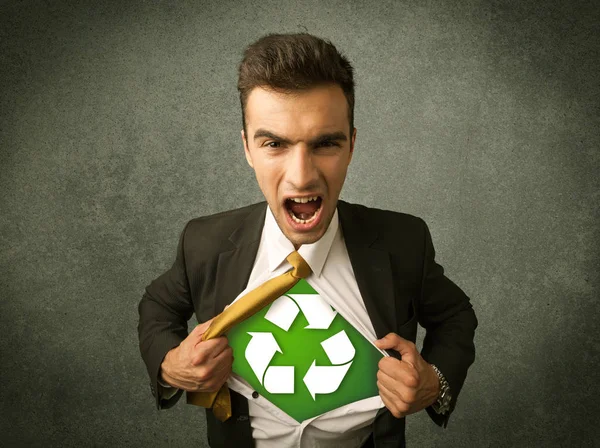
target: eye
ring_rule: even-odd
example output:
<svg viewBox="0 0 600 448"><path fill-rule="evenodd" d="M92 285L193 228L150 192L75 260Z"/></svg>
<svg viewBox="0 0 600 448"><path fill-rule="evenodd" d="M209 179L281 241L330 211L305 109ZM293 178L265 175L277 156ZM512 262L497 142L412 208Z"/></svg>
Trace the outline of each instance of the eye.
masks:
<svg viewBox="0 0 600 448"><path fill-rule="evenodd" d="M281 146L270 146L273 145L280 145L281 143L277 141L271 141L273 142L268 142L264 145L270 148L278 148Z"/></svg>
<svg viewBox="0 0 600 448"><path fill-rule="evenodd" d="M326 147L339 146L338 144L333 141L331 141L327 140L329 141L324 141L319 143L318 146L319 147Z"/></svg>

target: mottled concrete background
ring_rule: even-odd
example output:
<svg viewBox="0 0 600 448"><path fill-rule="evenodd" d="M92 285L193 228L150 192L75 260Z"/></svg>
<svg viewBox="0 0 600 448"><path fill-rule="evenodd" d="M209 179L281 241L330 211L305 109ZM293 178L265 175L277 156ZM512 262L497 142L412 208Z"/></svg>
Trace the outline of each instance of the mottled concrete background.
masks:
<svg viewBox="0 0 600 448"><path fill-rule="evenodd" d="M600 159L599 154L599 7L591 2L429 2L371 1L250 2L218 1L0 1L0 434L2 446L206 446L203 410L182 403L167 412L155 410L137 340L137 306L145 286L172 263L179 234L188 219L255 202L263 198L243 157L236 72L244 47L265 33L306 31L332 40L356 67L356 152L342 196L345 200L416 214L429 223L441 264L472 299L480 322L476 340L477 356L447 430L440 429L422 412L406 419L410 447L587 447L600 443L598 310L599 288Z"/></svg>

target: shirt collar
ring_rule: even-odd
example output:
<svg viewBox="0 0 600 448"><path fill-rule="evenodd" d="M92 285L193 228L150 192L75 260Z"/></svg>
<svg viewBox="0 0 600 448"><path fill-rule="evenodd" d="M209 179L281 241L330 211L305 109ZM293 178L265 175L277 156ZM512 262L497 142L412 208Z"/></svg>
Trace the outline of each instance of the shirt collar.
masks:
<svg viewBox="0 0 600 448"><path fill-rule="evenodd" d="M269 206L267 206L265 222L263 231L264 235L264 241L267 251L269 270L271 273L280 266L285 260L288 255L295 250L293 245L283 233L276 221ZM308 264L314 274L318 277L322 270L339 227L338 209L336 208L332 219L324 235L317 242L310 244L304 244L299 248L298 252Z"/></svg>

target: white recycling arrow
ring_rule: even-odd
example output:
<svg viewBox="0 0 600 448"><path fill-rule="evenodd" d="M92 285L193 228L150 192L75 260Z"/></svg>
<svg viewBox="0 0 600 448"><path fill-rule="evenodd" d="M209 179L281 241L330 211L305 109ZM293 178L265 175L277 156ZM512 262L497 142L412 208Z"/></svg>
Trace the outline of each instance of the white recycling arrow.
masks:
<svg viewBox="0 0 600 448"><path fill-rule="evenodd" d="M266 372L264 382L264 386L267 391L274 394L294 394L294 366L269 366Z"/></svg>
<svg viewBox="0 0 600 448"><path fill-rule="evenodd" d="M248 332L252 337L245 350L245 357L261 384L263 383L263 376L269 364L276 352L282 352L273 335L269 332Z"/></svg>
<svg viewBox="0 0 600 448"><path fill-rule="evenodd" d="M289 296L298 304L309 324L305 329L328 329L337 314L328 303L317 294L289 294Z"/></svg>
<svg viewBox="0 0 600 448"><path fill-rule="evenodd" d="M314 360L303 379L303 380L311 395L314 401L316 398L316 394L328 394L336 391L339 387L352 363L352 361L344 365L338 366L316 366Z"/></svg>
<svg viewBox="0 0 600 448"><path fill-rule="evenodd" d="M339 332L320 343L321 344L332 364L339 365L351 361L354 357L355 353L355 349L344 329Z"/></svg>
<svg viewBox="0 0 600 448"><path fill-rule="evenodd" d="M299 312L298 305L290 298L284 295L275 300L271 305L265 316L265 318L282 329L287 332L294 321Z"/></svg>

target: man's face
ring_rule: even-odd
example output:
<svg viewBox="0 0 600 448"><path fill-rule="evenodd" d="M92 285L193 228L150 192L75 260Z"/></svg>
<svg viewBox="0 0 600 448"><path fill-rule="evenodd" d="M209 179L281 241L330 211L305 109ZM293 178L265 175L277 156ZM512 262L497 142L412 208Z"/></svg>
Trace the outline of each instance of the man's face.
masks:
<svg viewBox="0 0 600 448"><path fill-rule="evenodd" d="M254 88L248 98L246 109L246 126L249 136L242 134L246 158L250 166L254 169L258 183L281 230L297 249L302 244L313 243L322 237L331 222L352 156L357 129L353 128L353 135L349 137L348 105L342 90L338 85L330 85L290 94L284 94L261 88Z"/></svg>

